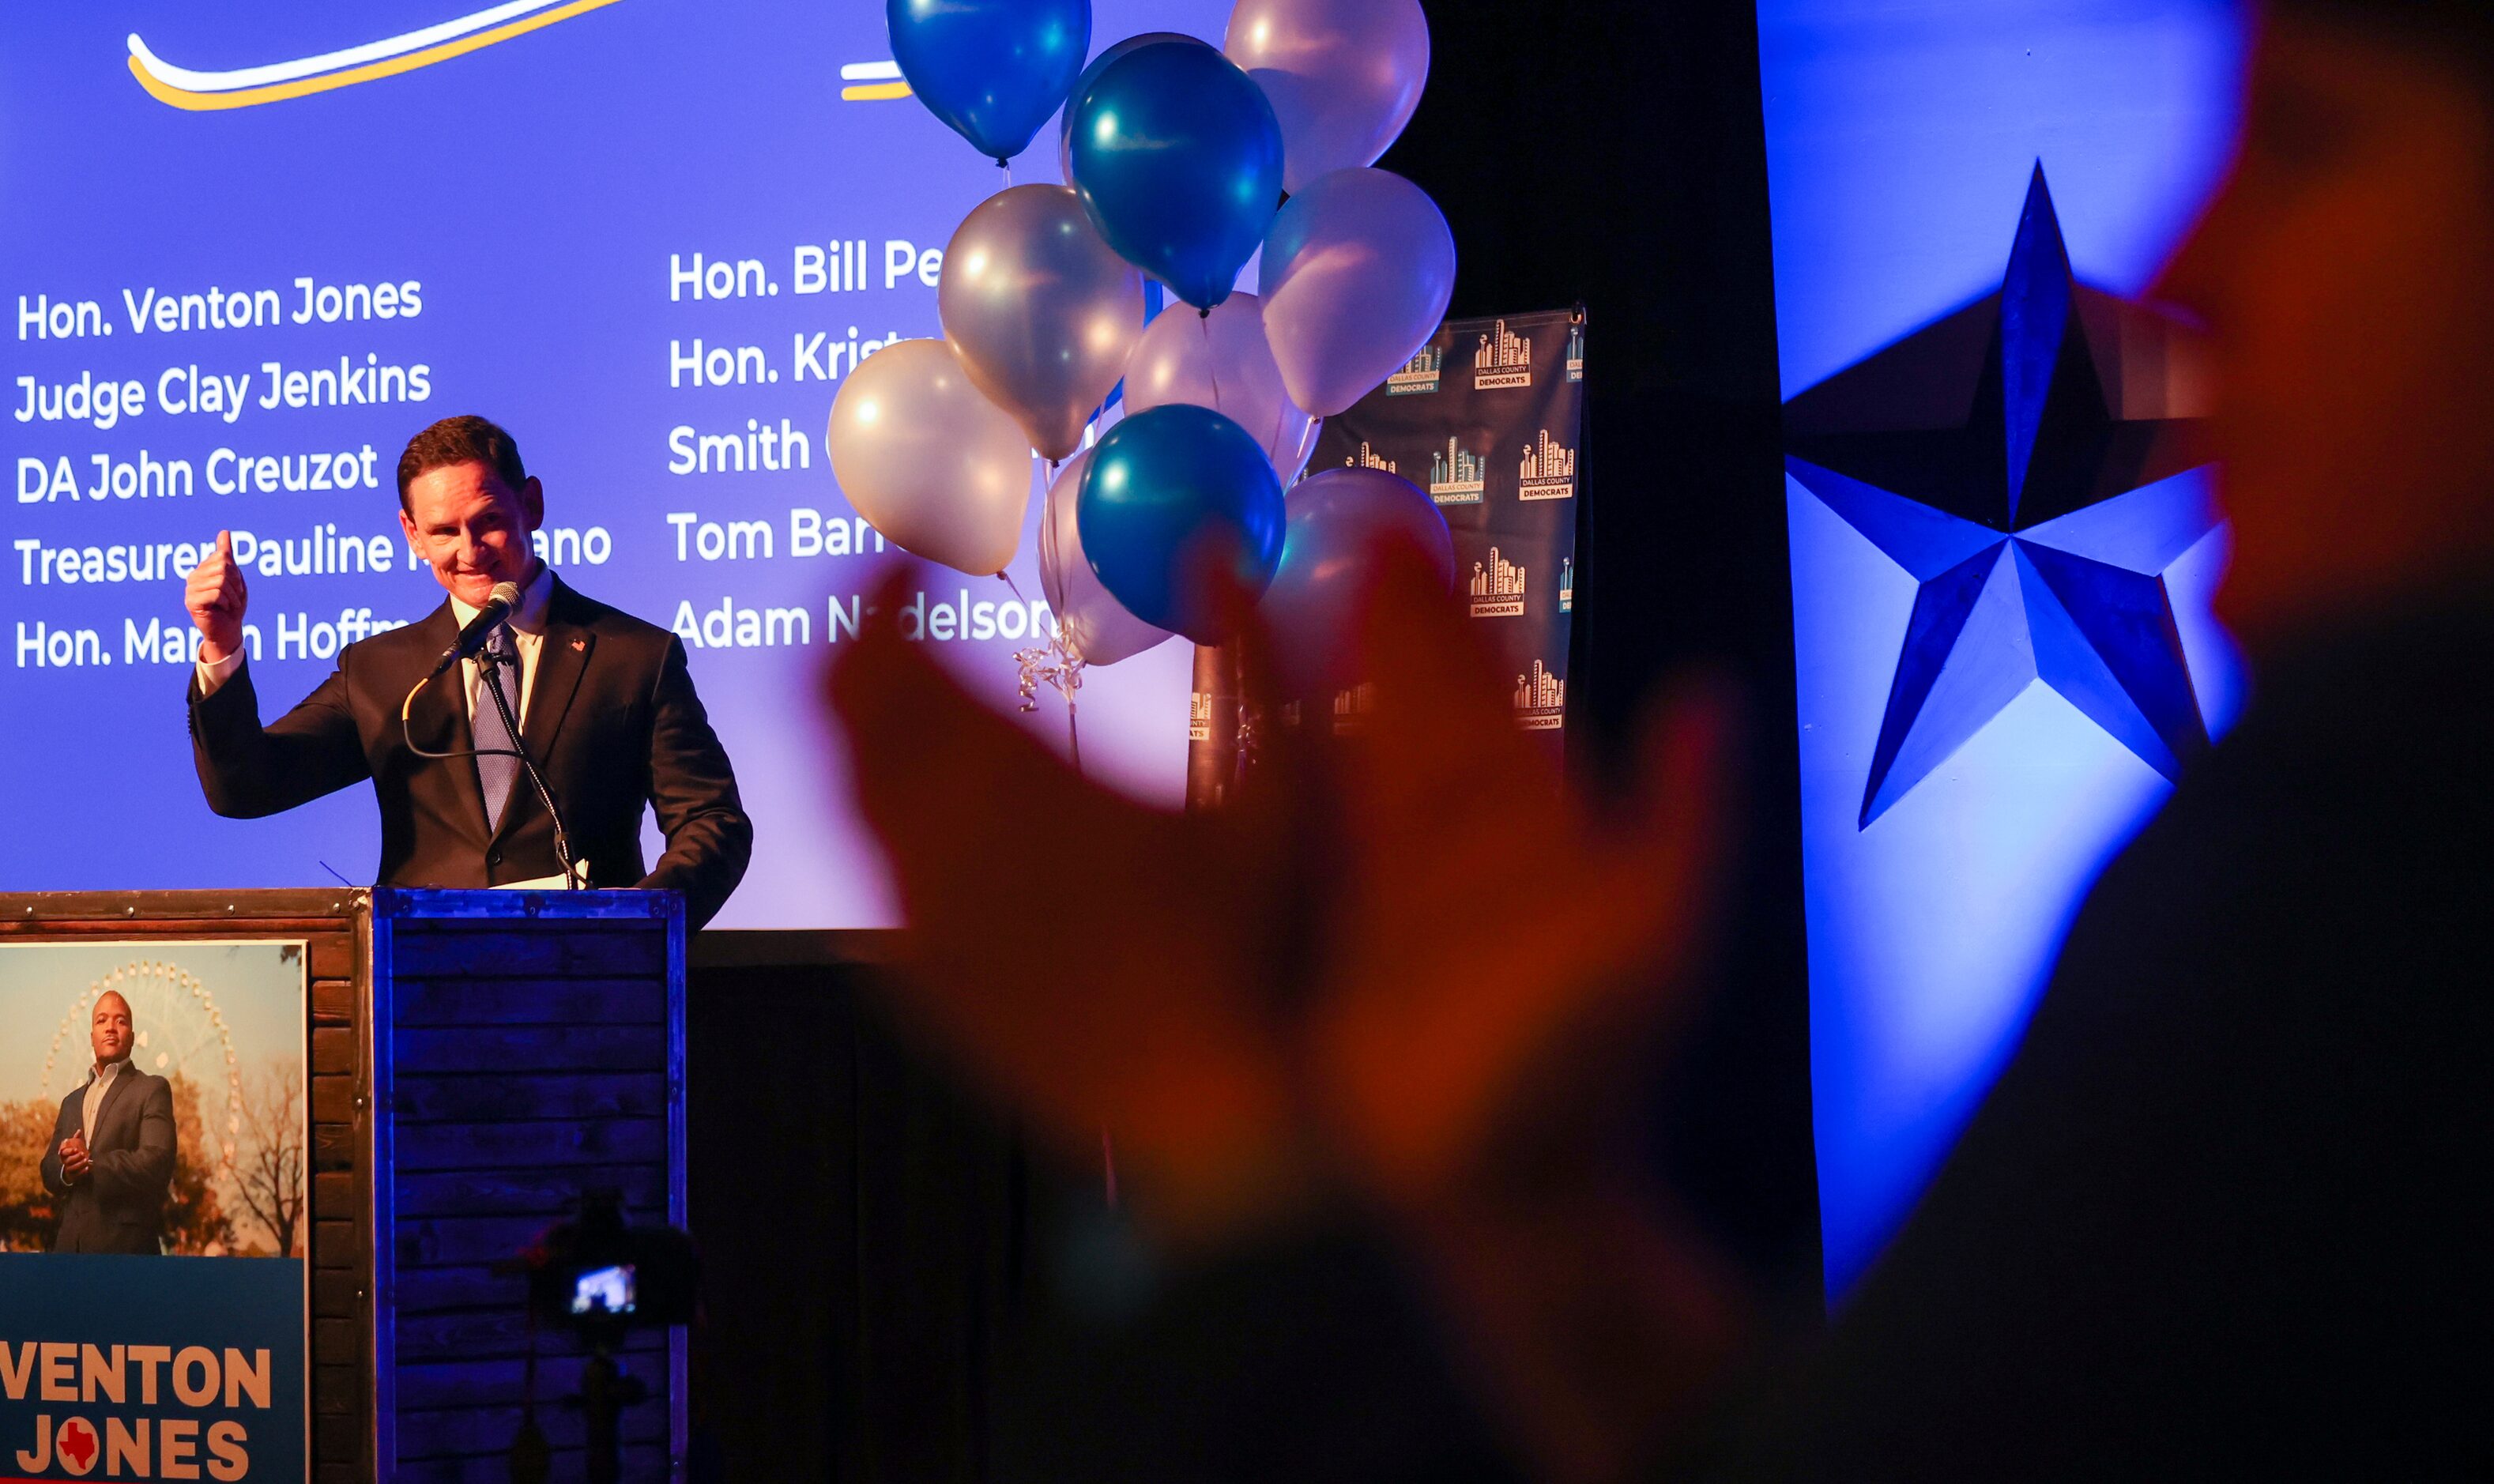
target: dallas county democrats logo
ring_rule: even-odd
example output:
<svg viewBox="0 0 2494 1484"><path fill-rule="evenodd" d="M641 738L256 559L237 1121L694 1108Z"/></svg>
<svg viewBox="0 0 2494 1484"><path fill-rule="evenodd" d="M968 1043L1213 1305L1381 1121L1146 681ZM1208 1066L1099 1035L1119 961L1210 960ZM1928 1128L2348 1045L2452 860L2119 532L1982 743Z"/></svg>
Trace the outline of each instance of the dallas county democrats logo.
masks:
<svg viewBox="0 0 2494 1484"><path fill-rule="evenodd" d="M1362 440L1358 447L1355 458L1346 458L1346 467L1379 469L1387 472L1397 472L1396 463L1378 454L1366 440Z"/></svg>
<svg viewBox="0 0 2494 1484"><path fill-rule="evenodd" d="M1512 334L1501 319L1495 322L1494 331L1479 336L1474 358L1474 386L1475 390L1531 387L1532 341Z"/></svg>
<svg viewBox="0 0 2494 1484"><path fill-rule="evenodd" d="M1374 681L1364 681L1352 688L1336 692L1332 702L1332 731L1337 736L1356 735L1364 730L1370 713L1374 710L1375 686Z"/></svg>
<svg viewBox="0 0 2494 1484"><path fill-rule="evenodd" d="M1561 613L1572 612L1572 558L1564 559L1558 596L1558 605Z"/></svg>
<svg viewBox="0 0 2494 1484"><path fill-rule="evenodd" d="M1526 611L1527 569L1505 560L1498 547L1492 546L1487 563L1475 562L1469 588L1469 609L1471 617L1477 619L1522 616Z"/></svg>
<svg viewBox="0 0 2494 1484"><path fill-rule="evenodd" d="M1211 694L1201 691L1190 691L1190 704L1189 742L1206 742L1210 741L1213 699Z"/></svg>
<svg viewBox="0 0 2494 1484"><path fill-rule="evenodd" d="M1443 348L1426 346L1401 368L1389 376L1385 384L1387 396L1435 393L1439 388L1445 354Z"/></svg>
<svg viewBox="0 0 2494 1484"><path fill-rule="evenodd" d="M1566 380L1572 383L1581 381L1583 370L1584 341L1582 323L1571 324L1566 351L1565 365Z"/></svg>
<svg viewBox="0 0 2494 1484"><path fill-rule="evenodd" d="M1540 660L1535 659L1529 676L1518 674L1512 696L1512 702L1519 728L1530 731L1558 730L1563 727L1565 681L1548 673Z"/></svg>
<svg viewBox="0 0 2494 1484"><path fill-rule="evenodd" d="M1444 451L1433 453L1428 492L1438 504L1478 504L1482 502L1485 489L1486 458L1462 450L1455 438L1450 436Z"/></svg>
<svg viewBox="0 0 2494 1484"><path fill-rule="evenodd" d="M1539 431L1538 442L1524 448L1519 466L1519 500L1525 501L1571 499L1574 492L1576 452L1555 442L1546 428Z"/></svg>

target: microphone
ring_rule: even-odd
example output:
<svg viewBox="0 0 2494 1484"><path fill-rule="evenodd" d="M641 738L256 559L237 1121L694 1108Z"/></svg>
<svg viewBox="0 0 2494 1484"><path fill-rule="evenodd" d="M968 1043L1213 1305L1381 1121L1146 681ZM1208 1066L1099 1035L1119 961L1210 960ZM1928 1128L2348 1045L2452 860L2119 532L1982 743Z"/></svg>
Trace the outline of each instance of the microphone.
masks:
<svg viewBox="0 0 2494 1484"><path fill-rule="evenodd" d="M455 664L472 657L483 648L492 632L519 603L522 591L519 585L506 581L496 585L476 615L459 633L453 645L444 650L427 678L428 681L439 677Z"/></svg>

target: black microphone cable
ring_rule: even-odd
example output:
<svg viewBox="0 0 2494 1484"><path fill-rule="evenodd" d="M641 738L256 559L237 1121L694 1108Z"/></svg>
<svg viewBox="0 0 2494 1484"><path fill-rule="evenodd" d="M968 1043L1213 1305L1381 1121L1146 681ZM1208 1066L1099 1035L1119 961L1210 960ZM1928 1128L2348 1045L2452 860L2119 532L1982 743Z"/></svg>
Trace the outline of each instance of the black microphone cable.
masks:
<svg viewBox="0 0 2494 1484"><path fill-rule="evenodd" d="M553 796L534 760L527 750L518 721L514 716L500 681L501 663L488 662L483 666L486 687L507 733L517 745L506 753L517 757L547 811L552 822L555 849L567 891L583 889L578 879L566 829ZM485 749L494 753L504 753L506 749Z"/></svg>

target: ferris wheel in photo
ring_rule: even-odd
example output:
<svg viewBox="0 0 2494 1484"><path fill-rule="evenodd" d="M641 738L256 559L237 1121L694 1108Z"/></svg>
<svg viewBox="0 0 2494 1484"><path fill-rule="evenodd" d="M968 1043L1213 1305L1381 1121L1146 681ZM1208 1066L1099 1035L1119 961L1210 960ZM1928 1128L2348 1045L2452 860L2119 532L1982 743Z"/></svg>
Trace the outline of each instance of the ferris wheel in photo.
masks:
<svg viewBox="0 0 2494 1484"><path fill-rule="evenodd" d="M88 1039L93 1008L103 993L119 993L130 1007L135 1034L131 1068L164 1077L179 1073L200 1091L202 1120L214 1143L214 1166L231 1175L240 1139L242 1105L241 1068L221 1007L196 975L167 960L135 959L96 978L61 1019L42 1067L42 1094L47 1099L62 1096L85 1079L91 1061ZM56 1095L55 1071L62 1073Z"/></svg>

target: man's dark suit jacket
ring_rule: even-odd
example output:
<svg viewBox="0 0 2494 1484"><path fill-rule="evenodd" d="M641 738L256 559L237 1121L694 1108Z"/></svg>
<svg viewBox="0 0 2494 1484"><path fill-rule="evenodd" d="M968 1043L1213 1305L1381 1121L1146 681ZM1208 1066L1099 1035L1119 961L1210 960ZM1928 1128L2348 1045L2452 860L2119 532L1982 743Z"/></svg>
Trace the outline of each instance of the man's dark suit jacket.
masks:
<svg viewBox="0 0 2494 1484"><path fill-rule="evenodd" d="M169 1081L126 1066L107 1091L89 1144L92 1168L75 1184L64 1183L59 1153L60 1142L83 1129L84 1083L65 1099L39 1168L44 1188L61 1198L61 1218L51 1250L60 1253L156 1255L160 1250L164 1208L175 1161L175 1133Z"/></svg>
<svg viewBox="0 0 2494 1484"><path fill-rule="evenodd" d="M676 888L684 893L689 926L714 917L742 877L750 855L751 832L727 757L694 690L678 636L579 594L547 572L553 587L522 736L563 813L575 858L589 862L593 886ZM228 818L267 816L370 778L382 815L379 885L480 888L559 874L551 819L524 775L514 783L500 827L489 830L474 758L426 759L410 748L401 721L402 702L457 636L458 623L447 600L423 621L350 644L339 653L336 671L297 707L263 730L247 662L203 699L194 679L189 698L197 767L210 807ZM424 686L406 729L428 751L464 752L474 745L457 670ZM668 848L654 867L644 869L639 828L644 802L654 808Z"/></svg>

